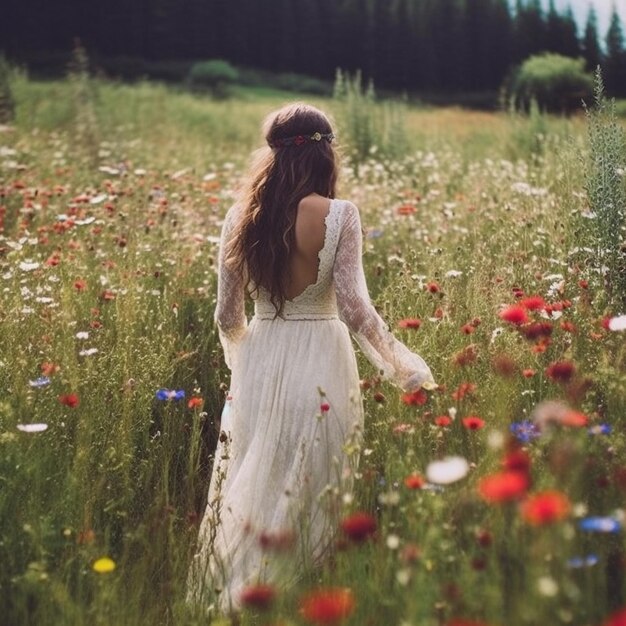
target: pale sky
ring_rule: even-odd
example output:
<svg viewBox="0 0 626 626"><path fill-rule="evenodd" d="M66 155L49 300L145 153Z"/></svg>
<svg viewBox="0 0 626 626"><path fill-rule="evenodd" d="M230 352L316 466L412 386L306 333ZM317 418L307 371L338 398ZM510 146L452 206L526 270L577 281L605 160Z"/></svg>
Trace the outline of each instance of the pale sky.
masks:
<svg viewBox="0 0 626 626"><path fill-rule="evenodd" d="M600 39L604 40L605 35L608 28L613 6L617 8L618 12L621 16L623 25L626 31L626 0L555 0L555 4L560 11L567 6L571 6L578 21L579 25L579 34L581 34L585 24L590 6L594 4L598 17L598 27ZM549 0L543 0L547 7L548 1Z"/></svg>

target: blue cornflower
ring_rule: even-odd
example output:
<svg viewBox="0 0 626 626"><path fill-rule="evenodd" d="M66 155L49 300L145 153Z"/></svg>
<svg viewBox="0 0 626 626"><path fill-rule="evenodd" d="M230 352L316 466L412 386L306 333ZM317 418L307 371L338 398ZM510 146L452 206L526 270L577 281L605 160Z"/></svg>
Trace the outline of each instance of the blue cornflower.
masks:
<svg viewBox="0 0 626 626"><path fill-rule="evenodd" d="M541 436L541 431L535 423L529 420L524 420L519 422L515 422L510 425L510 431L520 442L527 443Z"/></svg>
<svg viewBox="0 0 626 626"><path fill-rule="evenodd" d="M606 423L601 423L603 424L598 424L593 426L588 430L589 434L594 435L606 435L611 434L612 430L612 426Z"/></svg>
<svg viewBox="0 0 626 626"><path fill-rule="evenodd" d="M182 390L171 390L163 388L156 391L156 398L163 401L172 400L179 400L185 398L185 391L181 389Z"/></svg>
<svg viewBox="0 0 626 626"><path fill-rule="evenodd" d="M582 531L605 533L616 533L620 531L622 527L621 523L617 520L611 517L592 516L583 519L579 521L579 527Z"/></svg>
<svg viewBox="0 0 626 626"><path fill-rule="evenodd" d="M34 380L29 381L29 385L32 387L37 388L46 386L50 384L52 380L48 377L46 376L42 376Z"/></svg>
<svg viewBox="0 0 626 626"><path fill-rule="evenodd" d="M588 554L590 555L570 558L567 562L567 566L572 569L578 569L595 566L599 561L599 557L594 554Z"/></svg>

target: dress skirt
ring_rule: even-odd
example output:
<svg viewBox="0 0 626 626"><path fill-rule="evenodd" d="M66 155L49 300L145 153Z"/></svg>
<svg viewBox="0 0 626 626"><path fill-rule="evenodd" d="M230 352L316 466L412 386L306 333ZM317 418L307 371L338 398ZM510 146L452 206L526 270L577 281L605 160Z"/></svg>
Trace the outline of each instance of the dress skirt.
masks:
<svg viewBox="0 0 626 626"><path fill-rule="evenodd" d="M320 315L311 319L275 318L260 315L253 317L233 356L230 398L224 411L209 492L207 509L200 529L199 544L202 548L195 559L193 588L204 595L217 593L221 609L237 608L243 589L255 583L289 584L308 567L316 565L332 545L337 524L337 504L342 486L349 482L357 459L346 453L346 443L359 438L364 423L356 359L347 326L334 315Z"/></svg>

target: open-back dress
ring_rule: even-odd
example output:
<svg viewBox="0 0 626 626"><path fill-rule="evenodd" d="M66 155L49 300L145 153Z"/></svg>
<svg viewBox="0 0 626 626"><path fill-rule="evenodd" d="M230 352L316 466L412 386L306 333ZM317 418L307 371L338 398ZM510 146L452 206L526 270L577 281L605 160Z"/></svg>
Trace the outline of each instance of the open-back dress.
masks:
<svg viewBox="0 0 626 626"><path fill-rule="evenodd" d="M206 510L200 527L197 552L190 570L188 595L196 602L209 602L217 593L222 610L238 608L244 588L257 583L283 584L298 576L307 566L317 564L333 542L337 511L332 501L352 472L349 441L357 442L364 421L357 366L350 334L356 339L364 353L379 371L405 390L414 390L434 379L424 360L393 337L369 300L362 264L362 230L358 209L350 202L333 198L326 218L324 244L320 251L317 281L286 304L278 318L267 291L260 287L254 303L254 315L248 324L244 309L244 279L224 262L224 252L239 210L237 204L228 212L223 227L220 248L216 319L227 364L231 370L231 389L222 418L220 441L216 451Z"/></svg>

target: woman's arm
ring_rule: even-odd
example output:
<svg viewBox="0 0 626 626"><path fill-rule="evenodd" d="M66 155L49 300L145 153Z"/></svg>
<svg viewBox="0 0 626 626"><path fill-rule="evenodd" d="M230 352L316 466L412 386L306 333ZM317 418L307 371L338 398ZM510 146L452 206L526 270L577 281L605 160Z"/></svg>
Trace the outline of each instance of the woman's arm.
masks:
<svg viewBox="0 0 626 626"><path fill-rule="evenodd" d="M352 203L347 203L344 211L342 228L334 265L334 279L340 318L344 321L370 362L405 391L414 391L421 387L432 388L436 386L431 372L428 366L420 356L412 352L391 334L371 303L368 292L362 264L362 231L358 209Z"/></svg>
<svg viewBox="0 0 626 626"><path fill-rule="evenodd" d="M244 283L243 276L226 262L226 255L227 243L230 239L235 221L235 210L233 206L227 214L222 229L218 260L218 280L217 303L215 311L215 320L218 327L220 339L228 367L232 369L237 346L247 328L247 321L245 315L245 304Z"/></svg>

